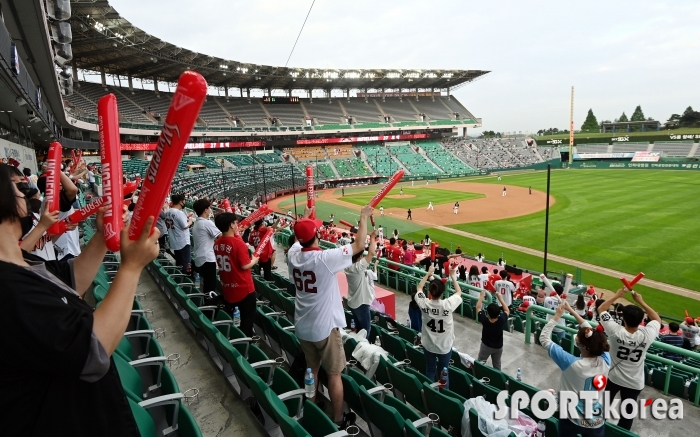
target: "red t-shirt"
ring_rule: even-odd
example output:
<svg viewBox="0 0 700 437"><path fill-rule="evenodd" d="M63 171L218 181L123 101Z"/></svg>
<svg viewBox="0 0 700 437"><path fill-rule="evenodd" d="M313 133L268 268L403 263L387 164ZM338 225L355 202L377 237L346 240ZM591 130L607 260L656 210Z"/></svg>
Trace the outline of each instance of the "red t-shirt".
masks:
<svg viewBox="0 0 700 437"><path fill-rule="evenodd" d="M496 291L495 286L495 282L501 280L501 278L499 274L491 274L488 278L485 287L486 290L495 292Z"/></svg>
<svg viewBox="0 0 700 437"><path fill-rule="evenodd" d="M255 229L251 231L249 236L248 241L256 250L258 246L268 231L270 229L264 226L262 226L256 230ZM270 241L261 254L260 258L260 262L266 262L272 257L273 249Z"/></svg>
<svg viewBox="0 0 700 437"><path fill-rule="evenodd" d="M251 261L247 246L240 237L221 237L215 242L214 249L219 270L219 274L225 300L229 303L241 302L247 295L255 291L251 270L244 270L240 267L247 264Z"/></svg>
<svg viewBox="0 0 700 437"><path fill-rule="evenodd" d="M400 262L400 258L402 254L402 250L398 247L394 246L389 246L385 248L386 258L391 261L398 263ZM398 270L401 268L397 265L389 264L388 267L393 270Z"/></svg>

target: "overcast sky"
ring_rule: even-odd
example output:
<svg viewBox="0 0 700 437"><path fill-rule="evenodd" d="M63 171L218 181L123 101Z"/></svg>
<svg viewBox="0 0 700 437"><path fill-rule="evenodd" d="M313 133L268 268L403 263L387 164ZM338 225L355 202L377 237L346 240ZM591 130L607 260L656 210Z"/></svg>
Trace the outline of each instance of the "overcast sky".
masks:
<svg viewBox="0 0 700 437"><path fill-rule="evenodd" d="M590 107L600 121L619 117L624 110L629 117L637 105L641 105L645 116L665 121L672 113L680 113L689 105L700 108L700 3L696 0L664 2L660 1L502 1L330 0L317 0L290 62L290 67L348 68L430 68L491 70L486 76L453 92L474 115L483 118L484 130L533 132L546 127L568 127L570 86L575 85L575 125L579 129ZM135 25L166 41L196 51L237 61L273 65L284 65L312 0L167 0L110 0L119 13Z"/></svg>

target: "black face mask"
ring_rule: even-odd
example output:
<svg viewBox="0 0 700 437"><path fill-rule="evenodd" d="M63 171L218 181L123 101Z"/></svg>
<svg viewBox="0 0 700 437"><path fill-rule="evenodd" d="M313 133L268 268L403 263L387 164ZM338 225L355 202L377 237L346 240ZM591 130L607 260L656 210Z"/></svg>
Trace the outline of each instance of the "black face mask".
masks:
<svg viewBox="0 0 700 437"><path fill-rule="evenodd" d="M26 199L25 198L26 203L27 213L28 215L19 219L20 224L22 229L22 236L24 236L31 231L34 225L34 219L32 211L33 211L32 199ZM38 199L33 199L39 202L39 206L41 205L41 201L38 201Z"/></svg>

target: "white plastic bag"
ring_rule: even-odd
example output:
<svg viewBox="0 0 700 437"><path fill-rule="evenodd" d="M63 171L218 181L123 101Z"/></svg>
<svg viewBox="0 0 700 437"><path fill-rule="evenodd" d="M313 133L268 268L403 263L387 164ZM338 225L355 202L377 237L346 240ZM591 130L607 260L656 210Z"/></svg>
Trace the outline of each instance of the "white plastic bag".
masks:
<svg viewBox="0 0 700 437"><path fill-rule="evenodd" d="M470 428L469 409L472 408L477 412L479 429L484 436L491 437L508 437L512 431L519 437L528 437L532 430L532 426L536 427L536 423L531 419L524 415L517 420L495 420L494 415L497 409L495 405L488 402L481 396L469 399L464 403L465 411L462 420L462 437L472 437Z"/></svg>
<svg viewBox="0 0 700 437"><path fill-rule="evenodd" d="M375 298L369 307L373 310L378 312L385 313L385 307L384 303Z"/></svg>

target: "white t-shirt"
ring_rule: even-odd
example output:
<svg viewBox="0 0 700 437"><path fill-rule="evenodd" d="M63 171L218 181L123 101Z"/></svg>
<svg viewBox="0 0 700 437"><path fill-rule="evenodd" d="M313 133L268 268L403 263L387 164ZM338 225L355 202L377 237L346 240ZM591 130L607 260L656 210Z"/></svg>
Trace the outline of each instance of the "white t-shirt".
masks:
<svg viewBox="0 0 700 437"><path fill-rule="evenodd" d="M335 249L323 250L319 248L303 248L297 241L288 251L289 278L294 284L297 291L295 301L295 333L299 339L314 342L326 339L334 328L344 328L346 324L344 311L336 274L351 265L353 252L350 244Z"/></svg>
<svg viewBox="0 0 700 437"><path fill-rule="evenodd" d="M77 227L71 231L67 231L58 238L54 243L57 253L57 259L60 260L70 254L76 257L81 254L79 231ZM74 208L72 208L66 212L59 212L59 220L62 220L70 215L74 212Z"/></svg>
<svg viewBox="0 0 700 437"><path fill-rule="evenodd" d="M166 211L161 211L157 219L156 223L156 227L160 232L160 236L164 236L168 235L168 231L167 220L169 216L168 212Z"/></svg>
<svg viewBox="0 0 700 437"><path fill-rule="evenodd" d="M683 334L683 337L689 340L691 348L699 344L700 338L697 337L700 333L700 329L696 326L690 326L683 322L680 324L680 328Z"/></svg>
<svg viewBox="0 0 700 437"><path fill-rule="evenodd" d="M364 304L370 305L375 297L374 282L378 278L373 271L367 269L369 265L365 258L361 258L358 262L353 264L344 270L348 284L348 298L347 305L351 308L355 309Z"/></svg>
<svg viewBox="0 0 700 437"><path fill-rule="evenodd" d="M453 318L453 312L462 303L462 299L460 295L455 294L446 299L434 300L428 299L421 289L415 294L414 299L423 313L422 322L422 334L421 343L425 350L437 354L444 354L449 352L452 348L454 339Z"/></svg>
<svg viewBox="0 0 700 437"><path fill-rule="evenodd" d="M206 262L216 262L216 259L213 246L215 241L221 234L220 230L216 227L212 221L206 218L198 217L195 222L192 229L192 234L194 246L193 253L193 259L196 267L200 267Z"/></svg>
<svg viewBox="0 0 700 437"><path fill-rule="evenodd" d="M494 285L497 293L500 293L506 305L507 306L511 306L513 299L513 294L516 290L515 286L512 282L505 280L496 281Z"/></svg>
<svg viewBox="0 0 700 437"><path fill-rule="evenodd" d="M560 296L549 296L544 299L544 307L552 310L556 310L559 306L561 302ZM562 326L566 326L566 322L563 317L558 320L558 325ZM545 320L549 320L554 316L548 313ZM554 328L553 332L562 332L563 330L558 328ZM567 314L567 312L564 313Z"/></svg>
<svg viewBox="0 0 700 437"><path fill-rule="evenodd" d="M87 181L90 183L94 183L95 181L95 177L94 172L93 172L90 170L88 170L87 175Z"/></svg>
<svg viewBox="0 0 700 437"><path fill-rule="evenodd" d="M190 243L190 235L188 225L188 220L186 214L181 210L174 208L170 208L168 211L168 217L166 221L169 229L168 236L169 234L169 242L171 250L181 250Z"/></svg>
<svg viewBox="0 0 700 437"><path fill-rule="evenodd" d="M469 283L471 286L483 289L485 284L484 280L480 277L483 275L478 275L480 276L470 276L468 277ZM478 298L480 296L480 292L475 291L470 289L469 292L470 295ZM486 277L488 276L487 274Z"/></svg>
<svg viewBox="0 0 700 437"><path fill-rule="evenodd" d="M536 300L534 297L530 296L524 296L523 298L523 302L529 302L530 305L536 305Z"/></svg>
<svg viewBox="0 0 700 437"><path fill-rule="evenodd" d="M640 326L635 333L630 333L623 327L616 323L608 312L600 312L600 322L603 326L607 335L610 346L610 353L612 360L612 366L609 373L609 380L621 386L632 389L639 390L644 389L644 364L646 352L659 334L660 324L656 321L652 321L644 327Z"/></svg>

